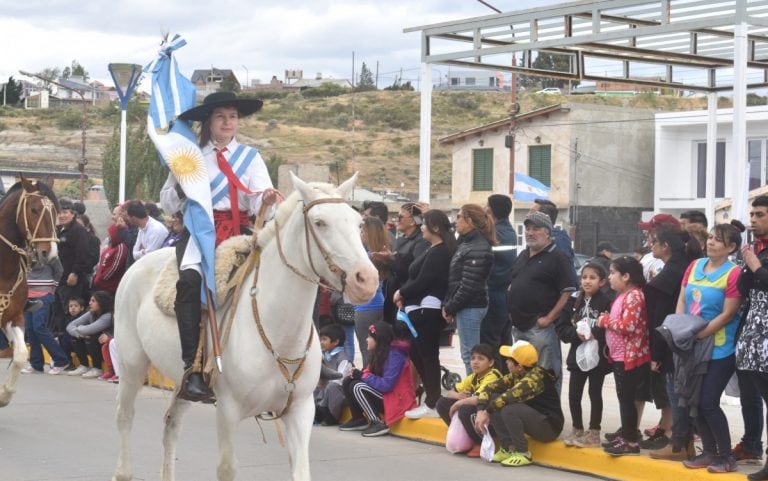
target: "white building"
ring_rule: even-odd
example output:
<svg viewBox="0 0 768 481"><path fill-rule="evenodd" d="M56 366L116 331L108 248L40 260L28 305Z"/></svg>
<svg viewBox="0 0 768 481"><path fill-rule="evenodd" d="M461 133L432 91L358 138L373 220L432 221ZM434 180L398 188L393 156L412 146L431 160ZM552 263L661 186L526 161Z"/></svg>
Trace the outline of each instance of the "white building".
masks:
<svg viewBox="0 0 768 481"><path fill-rule="evenodd" d="M706 147L708 113L706 110L655 114L655 176L654 211L677 215L684 211L693 209L710 212L709 208L714 208L717 221L729 220L731 200L737 175L745 175L745 171L734 165L733 120L733 109L718 109L717 114L717 143L715 165L715 206L709 206L706 197ZM750 198L767 192L765 186L768 180L768 106L747 107L747 154L749 162L749 180Z"/></svg>

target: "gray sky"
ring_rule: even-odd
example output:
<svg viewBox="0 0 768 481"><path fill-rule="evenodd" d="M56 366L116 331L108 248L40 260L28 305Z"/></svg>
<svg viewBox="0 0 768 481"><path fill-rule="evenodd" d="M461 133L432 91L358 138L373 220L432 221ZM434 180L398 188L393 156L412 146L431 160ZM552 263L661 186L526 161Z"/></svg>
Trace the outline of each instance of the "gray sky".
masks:
<svg viewBox="0 0 768 481"><path fill-rule="evenodd" d="M74 59L83 65L93 78L112 84L107 68L109 62L127 62L145 65L155 57L162 32L180 33L189 43L176 54L183 73L189 76L194 69L214 67L232 69L243 84L247 78L269 81L274 74L281 80L285 69L300 69L310 78L320 71L324 77L351 78L353 50L357 73L363 60L373 70L379 61L379 87L390 85L402 67L404 80L418 78L420 39L418 33L403 34L403 28L491 14L492 10L475 0L264 0L260 1L232 0L201 1L197 0L0 0L0 43L3 47L0 65L0 82L6 81L10 75L20 79L19 70L37 72L47 67L65 67ZM556 0L487 0L504 12L561 3Z"/></svg>

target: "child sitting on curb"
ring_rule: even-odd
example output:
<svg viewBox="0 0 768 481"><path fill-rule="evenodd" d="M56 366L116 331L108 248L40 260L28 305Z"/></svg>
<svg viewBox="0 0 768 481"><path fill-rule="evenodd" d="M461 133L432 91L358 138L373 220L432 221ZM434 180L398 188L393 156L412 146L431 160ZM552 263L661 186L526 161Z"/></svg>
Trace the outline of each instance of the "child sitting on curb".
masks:
<svg viewBox="0 0 768 481"><path fill-rule="evenodd" d="M481 343L474 346L471 350L471 358L470 365L473 372L454 387L455 391L450 391L438 399L436 409L446 424L450 425L454 413L458 413L458 417L467 433L474 443L474 447L466 454L471 457L479 457L481 437L474 429L474 420L477 410L478 397L477 393L490 383L499 379L502 375L500 371L494 367L494 356L493 349L490 345Z"/></svg>
<svg viewBox="0 0 768 481"><path fill-rule="evenodd" d="M345 350L345 341L346 335L344 326L335 323L323 326L319 331L319 336L323 357L323 365L329 369L342 375L347 375L352 367ZM325 426L337 425L339 421L344 404L345 399L340 379L334 380L324 380L321 375L321 379L314 393L315 401L315 421Z"/></svg>
<svg viewBox="0 0 768 481"><path fill-rule="evenodd" d="M478 410L475 421L475 430L483 435L490 427L499 438L500 448L493 457L493 462L498 462L507 467L517 467L532 464L532 457L528 447L527 435L540 442L550 442L556 440L563 428L564 419L555 385L556 377L554 371L537 366L538 354L534 346L526 341L517 341L511 346L500 346L499 353L505 357L509 373L500 379L484 387L478 394Z"/></svg>

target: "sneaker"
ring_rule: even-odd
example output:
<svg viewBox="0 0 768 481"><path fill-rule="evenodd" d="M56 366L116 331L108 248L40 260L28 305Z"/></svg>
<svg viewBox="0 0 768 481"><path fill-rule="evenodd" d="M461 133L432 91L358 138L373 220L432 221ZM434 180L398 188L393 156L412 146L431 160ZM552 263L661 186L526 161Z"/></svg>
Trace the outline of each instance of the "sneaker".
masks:
<svg viewBox="0 0 768 481"><path fill-rule="evenodd" d="M65 366L54 366L49 369L48 374L53 375L58 375L65 371L65 369L70 365L68 364Z"/></svg>
<svg viewBox="0 0 768 481"><path fill-rule="evenodd" d="M728 473L737 471L738 469L735 458L729 455L727 456L717 457L714 462L707 467L707 471L711 473Z"/></svg>
<svg viewBox="0 0 768 481"><path fill-rule="evenodd" d="M706 468L714 462L714 456L709 453L704 452L694 457L683 461L684 466L690 469L699 469Z"/></svg>
<svg viewBox="0 0 768 481"><path fill-rule="evenodd" d="M622 438L617 438L618 441L612 446L603 449L608 454L612 456L639 455L640 453L640 445L636 442L632 443L627 441Z"/></svg>
<svg viewBox="0 0 768 481"><path fill-rule="evenodd" d="M650 428L643 430L643 434L648 437L653 437L657 430L661 429L660 423Z"/></svg>
<svg viewBox="0 0 768 481"><path fill-rule="evenodd" d="M368 421L364 417L359 419L353 419L347 422L340 425L339 428L342 431L361 431L367 428L369 425Z"/></svg>
<svg viewBox="0 0 768 481"><path fill-rule="evenodd" d="M684 449L681 447L676 447L671 444L673 443L668 443L667 445L659 449L653 450L648 455L653 459L676 461L684 461L689 457L686 449Z"/></svg>
<svg viewBox="0 0 768 481"><path fill-rule="evenodd" d="M575 440L580 437L584 436L584 430L582 429L573 428L570 434L566 435L562 440L566 446L575 446Z"/></svg>
<svg viewBox="0 0 768 481"><path fill-rule="evenodd" d="M112 376L112 377L107 380L107 381L111 383L118 384L119 382L119 376L115 375Z"/></svg>
<svg viewBox="0 0 768 481"><path fill-rule="evenodd" d="M480 456L480 448L481 448L480 444L473 444L473 446L470 450L466 452L466 456L473 458L479 458Z"/></svg>
<svg viewBox="0 0 768 481"><path fill-rule="evenodd" d="M404 413L406 417L410 419L433 418L438 418L440 417L436 410L428 406L424 403L417 407L409 410Z"/></svg>
<svg viewBox="0 0 768 481"><path fill-rule="evenodd" d="M97 378L103 374L102 370L98 368L91 368L81 376L84 378L87 379Z"/></svg>
<svg viewBox="0 0 768 481"><path fill-rule="evenodd" d="M506 459L500 462L501 465L507 467L519 467L529 465L532 463L532 457L530 451L526 452L514 452Z"/></svg>
<svg viewBox="0 0 768 481"><path fill-rule="evenodd" d="M622 427L620 426L615 432L611 432L605 433L605 440L612 443L614 439L621 436L622 432Z"/></svg>
<svg viewBox="0 0 768 481"><path fill-rule="evenodd" d="M640 445L642 449L656 450L660 449L669 444L669 438L665 434L665 430L661 428L658 428L653 435L646 439L640 441Z"/></svg>
<svg viewBox="0 0 768 481"><path fill-rule="evenodd" d="M87 372L88 372L89 368L82 364L73 370L67 372L67 375L72 376L81 376Z"/></svg>
<svg viewBox="0 0 768 481"><path fill-rule="evenodd" d="M99 380L106 381L108 380L114 376L114 373L107 371L98 377Z"/></svg>
<svg viewBox="0 0 768 481"><path fill-rule="evenodd" d="M586 448L599 447L601 446L600 435L600 430L588 430L583 436L579 437L574 440L573 445L580 448Z"/></svg>
<svg viewBox="0 0 768 481"><path fill-rule="evenodd" d="M611 441L606 441L601 443L601 447L604 448L608 448L612 447L616 444L619 443L624 442L624 438L621 436L617 436Z"/></svg>
<svg viewBox="0 0 768 481"><path fill-rule="evenodd" d="M747 479L750 481L763 481L768 480L768 466L764 466L761 470L747 475Z"/></svg>
<svg viewBox="0 0 768 481"><path fill-rule="evenodd" d="M45 371L41 370L38 370L32 367L32 366L28 366L19 371L23 374L41 374Z"/></svg>
<svg viewBox="0 0 768 481"><path fill-rule="evenodd" d="M735 445L731 453L737 463L744 464L760 464L762 457L762 453L758 451L756 452L749 450L744 447L742 442Z"/></svg>
<svg viewBox="0 0 768 481"><path fill-rule="evenodd" d="M390 431L389 427L384 423L380 421L372 423L361 433L363 437L373 437L382 436L388 434Z"/></svg>
<svg viewBox="0 0 768 481"><path fill-rule="evenodd" d="M494 455L492 459L493 464L494 463L499 463L510 457L513 453L513 451L508 451L504 448L500 448Z"/></svg>

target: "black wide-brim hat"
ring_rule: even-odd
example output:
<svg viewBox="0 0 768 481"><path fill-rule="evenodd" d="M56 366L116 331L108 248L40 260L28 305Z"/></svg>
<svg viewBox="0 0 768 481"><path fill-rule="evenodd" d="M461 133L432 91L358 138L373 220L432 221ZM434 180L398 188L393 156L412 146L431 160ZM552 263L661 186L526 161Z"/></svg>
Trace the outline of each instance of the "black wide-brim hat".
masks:
<svg viewBox="0 0 768 481"><path fill-rule="evenodd" d="M177 117L182 120L197 121L203 122L210 116L214 109L221 107L233 107L237 109L240 117L246 117L256 112L262 108L263 104L262 100L247 98L239 98L232 92L224 91L210 94L205 97L202 104L187 110Z"/></svg>

